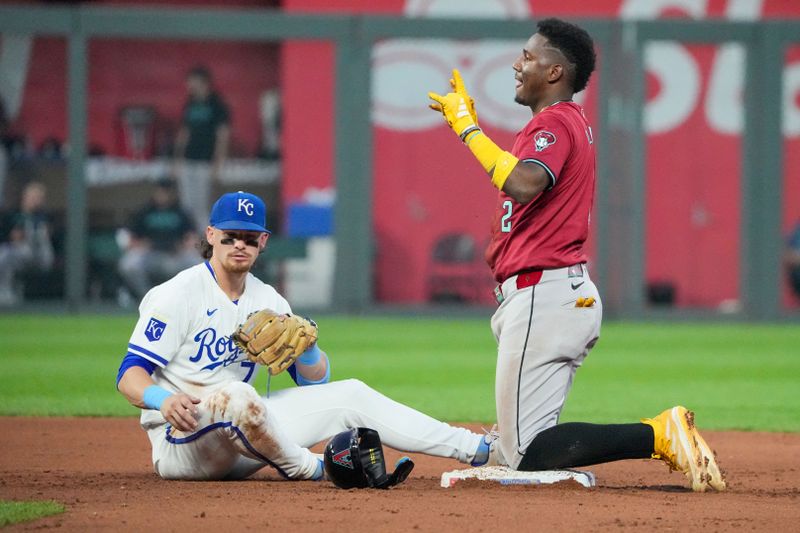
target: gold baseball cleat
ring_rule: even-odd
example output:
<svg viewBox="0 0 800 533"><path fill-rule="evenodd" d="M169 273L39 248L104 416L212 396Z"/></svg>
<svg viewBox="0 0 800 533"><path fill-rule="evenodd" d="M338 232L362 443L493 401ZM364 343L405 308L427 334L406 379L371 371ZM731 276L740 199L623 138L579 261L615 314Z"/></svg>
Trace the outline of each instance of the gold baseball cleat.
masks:
<svg viewBox="0 0 800 533"><path fill-rule="evenodd" d="M722 491L726 489L726 483L723 475L716 462L716 456L696 429L694 422L694 413L681 406L676 406L663 412L653 419L642 419L641 422L650 425L654 432L654 451L651 457L664 461L673 470L678 470L684 473L690 481L694 491L703 492L710 486L717 491Z"/></svg>

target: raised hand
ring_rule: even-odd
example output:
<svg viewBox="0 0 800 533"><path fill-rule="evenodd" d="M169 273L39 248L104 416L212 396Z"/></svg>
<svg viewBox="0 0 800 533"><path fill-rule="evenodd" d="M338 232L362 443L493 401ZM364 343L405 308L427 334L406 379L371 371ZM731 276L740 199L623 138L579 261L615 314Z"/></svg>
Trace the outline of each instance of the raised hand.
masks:
<svg viewBox="0 0 800 533"><path fill-rule="evenodd" d="M475 125L478 126L478 120L474 105L474 100L468 93L466 89L461 75L458 69L453 69L452 74L453 76L450 80L451 87L455 93L459 94L464 98L467 103L467 107L470 114Z"/></svg>

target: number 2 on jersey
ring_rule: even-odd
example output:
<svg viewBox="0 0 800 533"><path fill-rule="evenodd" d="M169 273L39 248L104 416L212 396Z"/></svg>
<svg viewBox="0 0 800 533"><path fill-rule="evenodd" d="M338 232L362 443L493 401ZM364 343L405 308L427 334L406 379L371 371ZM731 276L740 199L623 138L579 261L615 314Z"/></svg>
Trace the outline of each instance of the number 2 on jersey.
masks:
<svg viewBox="0 0 800 533"><path fill-rule="evenodd" d="M505 213L501 219L501 231L504 233L509 233L511 230L511 222L510 218L512 214L512 203L510 200L506 200L503 204L503 208L505 209Z"/></svg>

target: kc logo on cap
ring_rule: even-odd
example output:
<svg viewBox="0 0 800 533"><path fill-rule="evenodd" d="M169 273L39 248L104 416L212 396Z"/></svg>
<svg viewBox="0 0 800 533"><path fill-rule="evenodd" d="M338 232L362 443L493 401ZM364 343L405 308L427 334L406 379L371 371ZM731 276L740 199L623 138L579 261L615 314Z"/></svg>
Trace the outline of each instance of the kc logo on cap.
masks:
<svg viewBox="0 0 800 533"><path fill-rule="evenodd" d="M271 233L266 228L266 208L263 200L256 195L241 191L224 194L215 202L212 208L209 224L213 227L224 230L236 230L253 231Z"/></svg>
<svg viewBox="0 0 800 533"><path fill-rule="evenodd" d="M253 216L254 205L251 201L245 198L239 198L237 211L241 212L244 211L248 216Z"/></svg>

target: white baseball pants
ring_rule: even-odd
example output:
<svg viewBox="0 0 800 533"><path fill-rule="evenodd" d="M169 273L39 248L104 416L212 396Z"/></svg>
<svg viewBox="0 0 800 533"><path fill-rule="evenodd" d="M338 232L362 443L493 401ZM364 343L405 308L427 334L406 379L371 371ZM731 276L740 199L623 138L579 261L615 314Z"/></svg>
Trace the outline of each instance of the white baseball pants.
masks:
<svg viewBox="0 0 800 533"><path fill-rule="evenodd" d="M596 287L590 279L584 264L542 272L542 279L534 286L517 289L517 276L511 277L502 284L501 288L504 299L491 320L492 330L498 344L495 391L500 450L512 468L517 468L528 446L538 433L557 424L576 371L599 337L602 314L602 304ZM579 297L596 299L593 307L575 307Z"/></svg>
<svg viewBox="0 0 800 533"><path fill-rule="evenodd" d="M307 448L351 427L367 427L377 430L384 444L399 450L453 458L466 463L472 460L483 437L465 429L451 426L388 398L359 381L354 379L277 391L268 398L261 398L250 385L238 382L230 384L204 398L199 405L200 417L198 430L188 434L175 432L164 425L149 431L155 471L166 479L242 479L269 464L290 479L310 479L316 470L319 458Z"/></svg>

